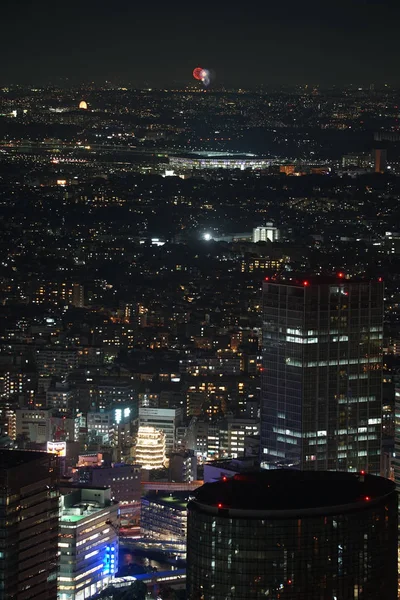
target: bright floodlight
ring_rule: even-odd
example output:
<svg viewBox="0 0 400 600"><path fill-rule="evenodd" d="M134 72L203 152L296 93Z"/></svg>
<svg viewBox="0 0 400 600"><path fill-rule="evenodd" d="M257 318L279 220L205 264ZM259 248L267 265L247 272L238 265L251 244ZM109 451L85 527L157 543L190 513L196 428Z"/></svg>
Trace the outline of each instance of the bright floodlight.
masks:
<svg viewBox="0 0 400 600"><path fill-rule="evenodd" d="M204 235L204 239L207 241L211 240L212 237L210 233L205 233Z"/></svg>

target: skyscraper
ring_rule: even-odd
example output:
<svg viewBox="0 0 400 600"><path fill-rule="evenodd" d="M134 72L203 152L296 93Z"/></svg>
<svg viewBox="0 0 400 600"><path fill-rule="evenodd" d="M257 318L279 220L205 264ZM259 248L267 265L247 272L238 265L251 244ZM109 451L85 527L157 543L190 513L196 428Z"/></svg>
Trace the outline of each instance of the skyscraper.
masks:
<svg viewBox="0 0 400 600"><path fill-rule="evenodd" d="M264 282L263 297L263 362L261 420L261 461L264 468L288 466L309 470L367 471L376 474L380 472L381 422L381 378L383 323L383 284L381 280L371 281L349 280L340 272L337 277Z"/></svg>
<svg viewBox="0 0 400 600"><path fill-rule="evenodd" d="M40 452L9 450L1 449L0 455L0 597L4 599L33 600L57 600L58 525L58 494L55 487L57 472L56 456Z"/></svg>
<svg viewBox="0 0 400 600"><path fill-rule="evenodd" d="M187 538L187 600L225 600L278 599L331 600L335 599L394 600L397 596L397 496L394 483L389 480L369 475L333 472L303 472L292 470L276 470L257 473L240 474L201 486L188 505Z"/></svg>

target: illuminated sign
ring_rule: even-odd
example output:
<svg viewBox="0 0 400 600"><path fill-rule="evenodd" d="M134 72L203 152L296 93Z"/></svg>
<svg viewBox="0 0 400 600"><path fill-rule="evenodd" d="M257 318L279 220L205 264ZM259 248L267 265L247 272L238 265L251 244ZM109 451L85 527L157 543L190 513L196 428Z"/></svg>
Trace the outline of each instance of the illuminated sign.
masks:
<svg viewBox="0 0 400 600"><path fill-rule="evenodd" d="M131 413L131 408L127 407L128 408L120 409L121 408L115 409L114 418L114 419L117 424L121 423L123 417L125 421L127 419L128 419Z"/></svg>
<svg viewBox="0 0 400 600"><path fill-rule="evenodd" d="M47 442L47 452L50 453L55 454L60 457L65 457L66 455L66 442Z"/></svg>

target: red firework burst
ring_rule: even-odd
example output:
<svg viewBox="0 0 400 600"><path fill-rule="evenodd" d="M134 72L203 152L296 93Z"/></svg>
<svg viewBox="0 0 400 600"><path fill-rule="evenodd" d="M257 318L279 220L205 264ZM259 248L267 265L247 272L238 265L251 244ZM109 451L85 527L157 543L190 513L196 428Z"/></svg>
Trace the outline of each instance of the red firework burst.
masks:
<svg viewBox="0 0 400 600"><path fill-rule="evenodd" d="M198 67L193 70L193 77L197 80L202 80L202 75L203 69L200 67Z"/></svg>

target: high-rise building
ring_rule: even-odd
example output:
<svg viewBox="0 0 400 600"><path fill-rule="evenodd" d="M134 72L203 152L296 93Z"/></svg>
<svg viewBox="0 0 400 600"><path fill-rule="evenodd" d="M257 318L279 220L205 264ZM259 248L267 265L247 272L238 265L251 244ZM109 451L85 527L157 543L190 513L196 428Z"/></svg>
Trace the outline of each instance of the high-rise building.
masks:
<svg viewBox="0 0 400 600"><path fill-rule="evenodd" d="M114 413L112 410L104 411L91 411L87 413L87 426L88 434L91 440L98 438L102 440L102 443L112 443L114 440L116 426L114 422Z"/></svg>
<svg viewBox="0 0 400 600"><path fill-rule="evenodd" d="M58 523L58 494L56 488L57 467L56 456L40 452L36 452L0 449L0 597L6 600L16 599L21 600L57 600Z"/></svg>
<svg viewBox="0 0 400 600"><path fill-rule="evenodd" d="M76 488L72 487L61 490L59 546L60 556L58 579L59 600L83 600L95 594L108 585L118 569L118 503L111 500L111 489L104 487Z"/></svg>
<svg viewBox="0 0 400 600"><path fill-rule="evenodd" d="M64 381L61 382L57 381L50 385L46 392L46 407L55 409L61 413L69 413L74 411L75 391L71 387L69 383Z"/></svg>
<svg viewBox="0 0 400 600"><path fill-rule="evenodd" d="M224 600L228 598L239 600L268 598L320 600L324 599L393 600L397 599L397 496L393 482L376 476L335 472L309 472L293 470L277 470L235 475L232 479L224 477L219 481L205 484L195 492L195 498L188 503L187 542L187 600Z"/></svg>
<svg viewBox="0 0 400 600"><path fill-rule="evenodd" d="M230 416L226 420L227 436L227 454L232 458L237 458L245 455L245 437L251 435L259 435L259 419L257 418L252 419L240 418L234 418Z"/></svg>
<svg viewBox="0 0 400 600"><path fill-rule="evenodd" d="M280 282L265 280L263 294L263 362L261 416L261 461L264 468L288 466L309 470L367 471L378 475L380 470L381 426L383 310L383 281L352 281L339 272L338 277L293 280Z"/></svg>
<svg viewBox="0 0 400 600"><path fill-rule="evenodd" d="M169 454L175 449L176 443L176 429L182 420L182 410L180 407L171 409L167 408L145 408L139 408L139 426L153 427L164 432L165 438L166 453Z"/></svg>

